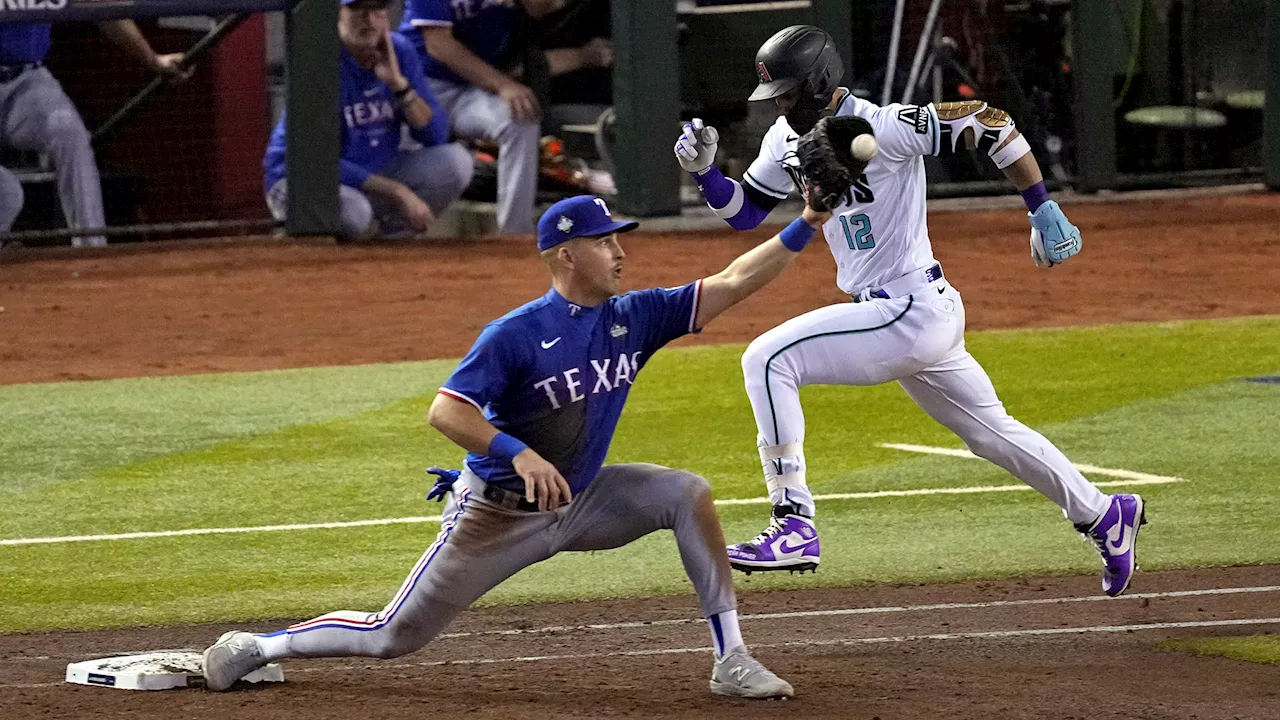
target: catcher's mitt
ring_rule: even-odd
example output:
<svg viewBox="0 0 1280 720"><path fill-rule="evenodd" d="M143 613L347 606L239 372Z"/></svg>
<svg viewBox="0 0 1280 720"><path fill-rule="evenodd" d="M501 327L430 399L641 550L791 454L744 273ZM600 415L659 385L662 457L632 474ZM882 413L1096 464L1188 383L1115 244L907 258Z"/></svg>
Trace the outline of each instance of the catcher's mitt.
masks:
<svg viewBox="0 0 1280 720"><path fill-rule="evenodd" d="M870 124L861 118L850 116L833 116L820 119L812 130L799 139L797 146L797 158L807 187L802 189L811 208L821 212L831 210L838 206L855 181L865 170L867 162L855 158L851 151L851 142L858 136L863 134L874 135Z"/></svg>

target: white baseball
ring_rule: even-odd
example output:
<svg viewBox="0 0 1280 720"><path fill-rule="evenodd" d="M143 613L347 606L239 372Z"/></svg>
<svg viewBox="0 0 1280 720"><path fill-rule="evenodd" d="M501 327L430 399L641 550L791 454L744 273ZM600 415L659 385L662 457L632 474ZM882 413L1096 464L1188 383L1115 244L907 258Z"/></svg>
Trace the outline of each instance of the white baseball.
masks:
<svg viewBox="0 0 1280 720"><path fill-rule="evenodd" d="M850 150L853 156L860 161L867 162L874 158L878 153L878 146L874 137L869 134L861 134L854 138L850 146Z"/></svg>

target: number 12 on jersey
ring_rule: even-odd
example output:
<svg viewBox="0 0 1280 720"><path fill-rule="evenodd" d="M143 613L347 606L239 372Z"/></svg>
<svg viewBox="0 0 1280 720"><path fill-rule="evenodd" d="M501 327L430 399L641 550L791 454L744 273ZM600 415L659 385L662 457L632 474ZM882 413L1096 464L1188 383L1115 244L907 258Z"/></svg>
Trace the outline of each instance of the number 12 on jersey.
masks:
<svg viewBox="0 0 1280 720"><path fill-rule="evenodd" d="M870 218L864 213L851 216L840 216L840 220L848 246L852 250L866 250L875 247L875 241L872 234Z"/></svg>

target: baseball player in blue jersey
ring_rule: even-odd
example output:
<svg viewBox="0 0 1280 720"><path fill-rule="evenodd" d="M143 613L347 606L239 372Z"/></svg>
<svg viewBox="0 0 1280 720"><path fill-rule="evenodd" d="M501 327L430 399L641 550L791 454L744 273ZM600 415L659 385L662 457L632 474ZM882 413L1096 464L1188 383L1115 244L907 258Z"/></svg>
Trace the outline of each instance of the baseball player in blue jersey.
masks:
<svg viewBox="0 0 1280 720"><path fill-rule="evenodd" d="M509 49L519 4L533 17L540 17L563 7L565 0L407 0L400 31L421 54L429 85L443 104L454 130L460 135L497 141L499 148L498 161L497 218L501 233L523 234L533 232L533 207L536 196L540 130L540 107L531 89L496 68Z"/></svg>
<svg viewBox="0 0 1280 720"><path fill-rule="evenodd" d="M538 247L552 277L551 291L488 325L434 399L427 421L468 452L462 471L432 470L443 477L433 494L448 496L441 531L390 602L379 613L337 611L268 635L228 632L203 654L207 688L222 691L259 666L283 658L350 656L396 657L422 648L470 604L514 573L563 551L589 551L620 547L659 529L673 529L684 565L712 631L715 657L710 688L717 694L757 698L790 696L793 688L750 657L739 630L729 562L708 481L692 473L651 464L602 465L630 389L652 354L674 339L693 332L782 273L828 216L810 209L778 235L739 257L720 273L677 288L642 290L617 296L625 257L617 235L635 229L637 223L614 221L600 198L579 195L551 206L538 224Z"/></svg>
<svg viewBox="0 0 1280 720"><path fill-rule="evenodd" d="M60 84L42 64L51 47L51 25L39 23L0 23L0 147L46 153L52 162L64 217L71 229L100 228L105 225L100 178L89 135L80 116ZM182 54L157 54L131 19L99 23L99 28L109 39L156 72L181 81L189 74L181 69ZM0 232L8 231L22 208L24 198L20 182L11 172L0 167ZM73 237L73 246L101 246L107 243L103 236Z"/></svg>
<svg viewBox="0 0 1280 720"><path fill-rule="evenodd" d="M357 238L375 231L383 237L426 231L443 210L456 200L471 181L473 166L470 154L458 143L449 143L448 120L426 83L419 57L407 40L390 31L389 0L342 0L338 28L342 44L340 65L341 147L339 203L343 239ZM285 220L287 199L285 130L286 120L283 115L273 132L264 158L266 202L276 220ZM400 150L403 125L419 146Z"/></svg>

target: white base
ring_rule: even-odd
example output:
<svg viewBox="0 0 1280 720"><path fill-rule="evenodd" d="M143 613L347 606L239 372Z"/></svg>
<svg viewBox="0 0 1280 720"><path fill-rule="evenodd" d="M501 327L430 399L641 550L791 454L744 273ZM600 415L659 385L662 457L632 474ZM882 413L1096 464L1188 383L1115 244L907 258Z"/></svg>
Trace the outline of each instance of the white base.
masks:
<svg viewBox="0 0 1280 720"><path fill-rule="evenodd" d="M112 657L71 663L67 667L65 682L133 690L160 690L205 686L202 671L202 653L188 650L166 650L136 655ZM279 665L273 663L258 669L243 678L246 682L284 682L284 675Z"/></svg>

